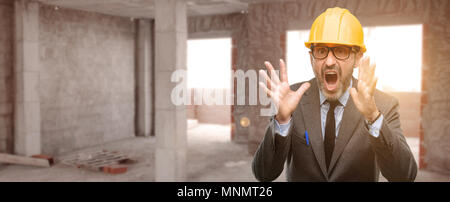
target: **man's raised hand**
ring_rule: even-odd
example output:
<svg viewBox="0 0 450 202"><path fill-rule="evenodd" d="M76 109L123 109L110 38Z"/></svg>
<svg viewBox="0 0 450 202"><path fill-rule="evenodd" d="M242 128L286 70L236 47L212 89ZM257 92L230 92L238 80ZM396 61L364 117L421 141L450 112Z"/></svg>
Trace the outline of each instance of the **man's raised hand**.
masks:
<svg viewBox="0 0 450 202"><path fill-rule="evenodd" d="M370 58L366 56L363 60L359 68L359 71L357 88L351 87L350 93L357 108L367 121L373 122L380 113L376 105L374 97L374 93L378 79L375 76L375 72L376 64L370 64Z"/></svg>
<svg viewBox="0 0 450 202"><path fill-rule="evenodd" d="M260 74L266 79L267 86L262 82L259 83L260 87L264 89L267 94L272 100L277 108L277 113L275 119L281 124L289 122L291 116L301 99L303 95L310 86L310 83L306 82L301 85L296 91L292 91L288 83L288 78L286 68L284 61L280 59L280 78L276 73L273 67L269 62L265 62L265 66L270 74L270 78L265 70L260 70Z"/></svg>

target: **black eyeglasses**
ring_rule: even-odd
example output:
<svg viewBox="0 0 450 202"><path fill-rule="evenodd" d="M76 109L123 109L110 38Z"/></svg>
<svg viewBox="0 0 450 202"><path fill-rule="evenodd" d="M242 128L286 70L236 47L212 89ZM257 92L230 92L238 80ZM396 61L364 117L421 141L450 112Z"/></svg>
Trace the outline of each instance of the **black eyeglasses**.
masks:
<svg viewBox="0 0 450 202"><path fill-rule="evenodd" d="M328 46L311 46L312 54L315 59L323 59L327 57L331 48L331 50L336 58L341 60L345 60L349 58L351 51L356 52L358 51L357 48L353 47L345 46L328 47L326 47Z"/></svg>

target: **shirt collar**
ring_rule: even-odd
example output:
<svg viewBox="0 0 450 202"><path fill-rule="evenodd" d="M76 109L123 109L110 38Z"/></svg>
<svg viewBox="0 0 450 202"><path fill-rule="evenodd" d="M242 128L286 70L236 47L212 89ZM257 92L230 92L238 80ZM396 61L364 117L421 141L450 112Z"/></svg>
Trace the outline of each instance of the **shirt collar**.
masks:
<svg viewBox="0 0 450 202"><path fill-rule="evenodd" d="M352 78L350 81L350 84L342 96L338 99L340 103L341 104L345 107L349 98L350 94L349 91L352 86ZM325 103L326 99L326 98L320 89L319 87L320 103L321 105Z"/></svg>

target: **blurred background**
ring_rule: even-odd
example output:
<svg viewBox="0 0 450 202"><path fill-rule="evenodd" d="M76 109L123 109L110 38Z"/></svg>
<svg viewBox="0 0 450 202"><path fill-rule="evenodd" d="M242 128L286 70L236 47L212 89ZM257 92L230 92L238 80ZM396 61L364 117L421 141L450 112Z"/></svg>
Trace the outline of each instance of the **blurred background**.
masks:
<svg viewBox="0 0 450 202"><path fill-rule="evenodd" d="M446 0L353 0L335 1L313 0L39 0L0 0L0 154L7 154L13 157L41 154L55 158L55 165L45 168L22 165L0 158L0 181L256 181L251 172L252 157L263 136L269 117L260 116L260 110L268 106L252 105L247 100L246 105L196 104L194 95L208 90L236 98L238 81L233 77L233 72L264 69L264 60L277 65L280 57L287 62L289 83L294 84L314 77L310 62L308 50L305 46L313 20L328 8L338 6L350 10L360 21L364 29L366 53L377 64L376 73L379 79L377 88L398 98L400 105L400 118L404 134L420 168L416 181L450 181L450 69L449 65L450 31L450 2ZM126 172L114 174L85 169L65 163L68 158L75 156L87 156L90 161L103 161L95 158L95 151L116 151L133 159L135 164L126 165ZM179 69L187 71L187 79L182 82L186 93L191 95L189 105L176 106L171 103L171 91L178 83L171 82L171 74ZM247 82L245 94L247 98L252 84ZM284 172L276 181L286 181Z"/></svg>

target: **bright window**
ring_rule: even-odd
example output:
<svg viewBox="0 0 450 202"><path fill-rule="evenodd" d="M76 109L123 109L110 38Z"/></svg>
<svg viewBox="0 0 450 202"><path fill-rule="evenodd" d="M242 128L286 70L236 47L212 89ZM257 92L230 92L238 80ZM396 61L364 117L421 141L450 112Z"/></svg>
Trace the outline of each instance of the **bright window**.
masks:
<svg viewBox="0 0 450 202"><path fill-rule="evenodd" d="M365 40L367 51L365 54L370 56L372 61L377 63L376 74L379 79L378 81L377 88L386 91L411 92L420 92L421 88L422 43L422 25L404 25L400 26L386 26L368 27L364 28ZM303 43L308 40L309 34L309 30L296 30L287 32L287 61L289 80L290 84L311 79L314 75L311 66L308 50ZM353 73L357 79L358 70Z"/></svg>
<svg viewBox="0 0 450 202"><path fill-rule="evenodd" d="M215 39L204 39L188 40L187 62L188 76L188 88L213 88L230 89L231 85L231 38L217 38Z"/></svg>

